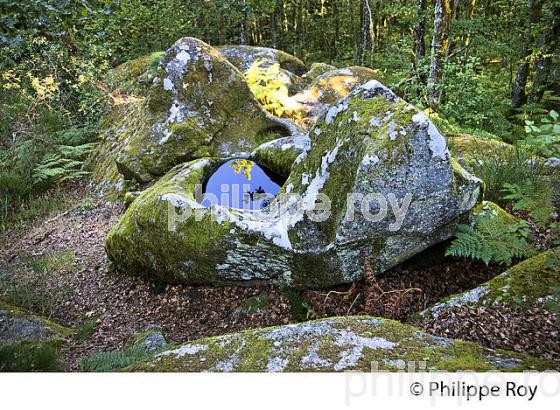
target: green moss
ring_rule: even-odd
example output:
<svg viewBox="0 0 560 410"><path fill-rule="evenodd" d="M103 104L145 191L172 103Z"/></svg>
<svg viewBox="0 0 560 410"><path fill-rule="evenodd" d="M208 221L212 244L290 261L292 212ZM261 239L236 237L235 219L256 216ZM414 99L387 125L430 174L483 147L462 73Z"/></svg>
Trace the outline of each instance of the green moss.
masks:
<svg viewBox="0 0 560 410"><path fill-rule="evenodd" d="M481 302L488 301L499 301L499 303L507 304L516 303L528 307L539 303L539 300L549 297L554 294L555 289L560 287L560 267L555 265L548 266L544 263L553 256L556 251L550 250L539 254L533 257L519 263L508 269L505 273L494 278L485 284L491 291L482 298Z"/></svg>
<svg viewBox="0 0 560 410"><path fill-rule="evenodd" d="M175 231L169 230L168 222L168 206L173 206L161 199L162 195L176 195L196 203L195 193L196 185L203 183L205 176L222 163L218 158L208 160L199 160L176 167L162 178L153 186L142 192L131 205L106 238L106 249L110 258L120 270L126 273L174 283L205 283L212 282L219 283L223 280L217 275L216 266L225 262L229 250L235 246L227 241L234 224L228 222L216 223L208 207L197 209L199 220L195 220L194 216L178 224ZM175 210L180 215L181 209Z"/></svg>
<svg viewBox="0 0 560 410"><path fill-rule="evenodd" d="M168 112L172 104L172 95L171 91L166 90L162 87L152 87L150 90L148 100L148 107L150 112L155 115L160 115L164 114Z"/></svg>
<svg viewBox="0 0 560 410"><path fill-rule="evenodd" d="M248 317L252 315L259 314L269 306L270 300L268 293L262 291L260 294L251 297L245 300L237 306L235 310L232 312L232 316L237 317Z"/></svg>
<svg viewBox="0 0 560 410"><path fill-rule="evenodd" d="M299 154L296 150L290 148L284 150L280 148L270 147L261 148L256 150L252 158L256 162L262 165L273 172L286 178L290 173L292 165Z"/></svg>
<svg viewBox="0 0 560 410"><path fill-rule="evenodd" d="M501 141L464 134L462 135L452 135L447 137L449 149L457 160L468 172L473 172L473 168L478 161L499 160L503 160L508 158L515 150L514 146Z"/></svg>
<svg viewBox="0 0 560 410"><path fill-rule="evenodd" d="M119 93L139 95L145 96L149 89L156 74L158 65L164 53L162 52L156 52L138 58L122 64L111 71L108 76L107 80L113 91L118 91Z"/></svg>
<svg viewBox="0 0 560 410"><path fill-rule="evenodd" d="M416 328L386 319L359 316L332 318L292 325L250 330L239 333L202 339L187 344L175 350L169 351L126 369L130 371L330 371L346 371L350 370L369 371L376 365L378 370L399 370L396 363L402 360L406 363L414 363L417 372L425 363L425 370L446 371L477 371L500 370L511 371L557 369L559 364L527 357L511 352L486 349L470 342L438 338L422 332Z"/></svg>
<svg viewBox="0 0 560 410"><path fill-rule="evenodd" d="M313 63L310 68L308 72L305 73L303 77L307 80L310 81L314 80L316 78L321 75L331 71L336 70L336 67L333 66L328 64L322 63Z"/></svg>
<svg viewBox="0 0 560 410"><path fill-rule="evenodd" d="M491 212L495 216L501 219L503 223L508 225L518 223L520 219L510 214L498 205L490 201L483 201L476 205L471 211L471 223L473 219L482 214L487 212Z"/></svg>
<svg viewBox="0 0 560 410"><path fill-rule="evenodd" d="M549 250L519 263L508 269L503 273L482 284L476 289L447 297L437 304L422 312L416 319L423 318L427 320L440 313L442 309L449 310L466 305L475 306L486 306L495 304L502 305L518 305L525 309L533 308L546 309L546 302L553 296L555 291L560 285L560 268L554 265L549 266L545 263L559 250ZM475 298L468 295L477 294Z"/></svg>

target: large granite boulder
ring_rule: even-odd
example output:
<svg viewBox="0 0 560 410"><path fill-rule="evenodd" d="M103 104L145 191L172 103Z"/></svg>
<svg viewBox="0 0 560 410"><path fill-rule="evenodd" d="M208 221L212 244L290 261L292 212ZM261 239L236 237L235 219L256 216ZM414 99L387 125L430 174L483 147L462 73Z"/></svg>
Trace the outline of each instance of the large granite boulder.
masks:
<svg viewBox="0 0 560 410"><path fill-rule="evenodd" d="M276 200L260 211L233 209L217 205L204 209L197 198L197 189L224 160L213 158L201 159L178 166L136 198L107 238L106 247L109 256L117 268L127 273L173 283L210 284L249 283L276 283L297 287L322 287L359 280L363 275L366 258L377 275L426 248L453 235L457 224L479 200L481 182L469 174L449 155L445 140L428 118L376 81L370 81L352 92L327 111L309 132L309 137L300 136L279 145L300 152L289 169L289 176ZM330 209L324 213L325 196L329 199Z"/></svg>
<svg viewBox="0 0 560 410"><path fill-rule="evenodd" d="M114 101L111 112L106 116L102 129L100 147L89 162L93 165L93 181L99 191L123 191L123 181L149 182L162 175L175 165L193 159L206 156L231 156L250 152L261 143L288 134L284 126L266 112L255 99L241 72L212 47L197 39L186 37L177 41L163 56L155 54L124 65L112 72L112 80L123 83L114 97ZM151 81L151 85L147 90L146 81ZM157 61L157 71L153 67Z"/></svg>
<svg viewBox="0 0 560 410"><path fill-rule="evenodd" d="M124 371L185 372L263 372L364 371L512 371L557 369L558 363L536 359L511 352L486 349L473 343L432 336L410 326L387 319L360 316L356 317L338 317L291 325L252 330L193 341L176 348L162 352L141 363L129 367Z"/></svg>
<svg viewBox="0 0 560 410"><path fill-rule="evenodd" d="M0 299L0 372L11 371L58 371L62 369L59 358L59 350L71 334L71 330L40 317L36 316L4 303Z"/></svg>

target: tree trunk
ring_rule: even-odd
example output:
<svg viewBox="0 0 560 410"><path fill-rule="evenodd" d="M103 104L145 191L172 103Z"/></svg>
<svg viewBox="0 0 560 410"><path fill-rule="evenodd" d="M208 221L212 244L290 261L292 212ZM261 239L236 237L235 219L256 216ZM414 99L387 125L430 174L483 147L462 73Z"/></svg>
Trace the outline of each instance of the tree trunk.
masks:
<svg viewBox="0 0 560 410"><path fill-rule="evenodd" d="M362 0L361 5L361 10L360 14L361 20L361 35L360 58L360 65L365 65L367 52L368 38L368 20L366 16L367 11L366 10L365 1L367 0Z"/></svg>
<svg viewBox="0 0 560 410"><path fill-rule="evenodd" d="M331 61L333 61L337 60L338 56L338 45L340 37L340 28L339 13L337 3L337 1L333 1L333 15L335 19L335 27L333 40L332 44L332 48Z"/></svg>
<svg viewBox="0 0 560 410"><path fill-rule="evenodd" d="M453 13L451 0L436 0L435 4L434 23L434 27L432 43L432 51L430 69L427 86L428 90L428 106L432 109L437 109L440 104L442 99L443 83L443 75L444 65L447 57L449 46L449 35L451 27L451 21Z"/></svg>
<svg viewBox="0 0 560 410"><path fill-rule="evenodd" d="M560 7L556 6L550 10L549 16L547 19L547 26L543 35L543 51L537 58L535 62L535 67L536 71L530 98L533 101L540 101L544 94L545 89L549 86L551 82L549 78L554 55L558 56L560 53Z"/></svg>
<svg viewBox="0 0 560 410"><path fill-rule="evenodd" d="M533 33L534 25L539 22L542 10L544 0L528 0L528 19L524 46L521 59L522 63L517 72L512 88L512 108L515 109L520 107L527 102L526 88L530 67L528 58L532 53L534 43L533 38Z"/></svg>
<svg viewBox="0 0 560 410"><path fill-rule="evenodd" d="M302 57L304 53L305 43L304 20L305 4L305 0L299 0L298 4L297 17L297 28L296 32L297 36L298 53L298 57Z"/></svg>
<svg viewBox="0 0 560 410"><path fill-rule="evenodd" d="M247 43L246 38L247 27L248 11L248 7L246 1L247 0L241 0L242 8L242 17L240 27L240 44L244 45Z"/></svg>
<svg viewBox="0 0 560 410"><path fill-rule="evenodd" d="M425 55L426 51L425 40L424 41L425 33L425 22L426 4L426 0L417 0L416 20L414 28L415 41L415 45L414 49L415 53L415 57L414 61L416 70L420 66L420 62Z"/></svg>
<svg viewBox="0 0 560 410"><path fill-rule="evenodd" d="M466 65L468 58L468 50L470 46L471 42L471 37L470 33L468 33L464 36L463 43L463 64ZM467 19L471 21L474 17L474 13L476 6L476 0L468 0L467 3Z"/></svg>
<svg viewBox="0 0 560 410"><path fill-rule="evenodd" d="M272 46L273 48L277 48L277 20L278 4L278 0L274 0L273 12L271 18L271 30Z"/></svg>
<svg viewBox="0 0 560 410"><path fill-rule="evenodd" d="M350 25L352 32L352 52L353 50L352 56L353 56L352 60L355 65L360 65L359 38L359 34L357 29L356 31L355 18L355 11L354 0L349 0Z"/></svg>
<svg viewBox="0 0 560 410"><path fill-rule="evenodd" d="M365 0L365 2L367 13L368 27L368 31L370 39L370 67L373 67L374 63L374 59L376 40L375 28L373 18L372 11L369 0Z"/></svg>

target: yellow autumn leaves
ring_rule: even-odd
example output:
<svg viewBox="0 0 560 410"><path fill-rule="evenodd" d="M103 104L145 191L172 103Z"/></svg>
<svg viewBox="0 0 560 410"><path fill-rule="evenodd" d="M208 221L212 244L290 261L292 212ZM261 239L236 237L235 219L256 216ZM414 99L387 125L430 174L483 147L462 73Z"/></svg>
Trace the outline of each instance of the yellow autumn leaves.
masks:
<svg viewBox="0 0 560 410"><path fill-rule="evenodd" d="M233 169L236 174L240 174L242 171L245 176L246 176L247 180L251 181L251 171L255 163L252 161L244 159L236 159L230 163L230 167Z"/></svg>
<svg viewBox="0 0 560 410"><path fill-rule="evenodd" d="M34 97L40 100L46 100L52 98L58 90L58 85L52 75L50 75L43 77L37 77L28 72L26 76L35 94ZM26 94L21 84L22 80L13 70L9 70L2 73L3 88L9 90L17 90L25 94ZM29 98L33 96L25 95Z"/></svg>

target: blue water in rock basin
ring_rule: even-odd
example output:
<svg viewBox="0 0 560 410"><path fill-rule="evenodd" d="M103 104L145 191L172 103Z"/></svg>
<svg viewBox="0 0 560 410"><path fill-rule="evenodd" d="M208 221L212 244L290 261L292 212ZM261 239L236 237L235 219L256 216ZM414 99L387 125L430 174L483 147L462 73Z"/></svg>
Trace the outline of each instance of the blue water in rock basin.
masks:
<svg viewBox="0 0 560 410"><path fill-rule="evenodd" d="M234 208L252 210L258 210L264 208L274 196L278 193L283 182L282 178L261 167L256 163L252 161L240 159L234 159L226 162L219 167L209 178L203 188L203 197L201 201L202 206L209 207L214 204Z"/></svg>

